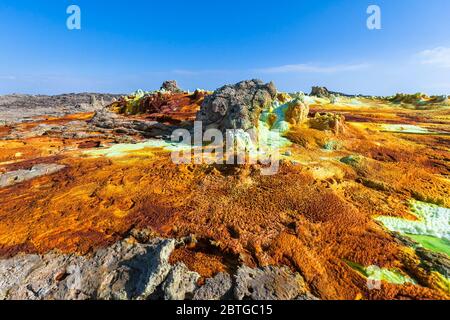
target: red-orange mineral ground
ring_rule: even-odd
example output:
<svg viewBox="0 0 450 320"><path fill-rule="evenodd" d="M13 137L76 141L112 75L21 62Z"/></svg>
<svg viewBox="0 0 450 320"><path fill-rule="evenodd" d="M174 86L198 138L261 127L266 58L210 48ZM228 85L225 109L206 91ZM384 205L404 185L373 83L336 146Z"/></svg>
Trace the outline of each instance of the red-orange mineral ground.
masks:
<svg viewBox="0 0 450 320"><path fill-rule="evenodd" d="M64 164L63 170L0 188L0 255L5 258L20 253L46 253L53 250L85 254L130 235L131 230L147 229L155 236L175 238L193 236L196 240L185 246L178 247L172 255L171 262L181 261L207 279L222 271L232 272L242 263L251 266L286 265L303 276L311 292L322 299L450 299L445 280L423 267L414 250L374 219L377 215L417 219L411 212L409 202L414 199L450 209L450 108L422 110L409 109L383 101L360 98L360 105L329 104L319 100L310 106L310 117L317 112L332 112L342 114L346 120L344 132L321 131L305 126L294 126L286 135L291 142L277 174L270 176L260 175L259 165L174 165L167 149L148 146L111 156L90 153L117 144L120 132L105 134L82 128L89 136L64 136L62 132L49 131L42 135L32 133L40 124L61 126L74 121L86 124L94 114L76 114L61 118L36 119L32 122L0 127L0 174L32 167L37 164ZM180 95L174 98L177 102L161 102L155 120L192 121L200 103L196 99ZM353 267L351 263L366 267L374 265L384 269L396 270L413 279L415 284L398 284L383 281L381 290L368 290L365 276ZM169 117L162 117L170 108Z"/></svg>

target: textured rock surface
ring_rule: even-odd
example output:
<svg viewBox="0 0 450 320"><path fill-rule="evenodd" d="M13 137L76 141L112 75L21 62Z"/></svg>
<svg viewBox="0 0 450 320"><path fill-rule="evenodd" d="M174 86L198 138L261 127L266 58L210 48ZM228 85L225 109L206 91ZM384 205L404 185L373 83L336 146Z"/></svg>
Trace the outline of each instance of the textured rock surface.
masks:
<svg viewBox="0 0 450 320"><path fill-rule="evenodd" d="M245 266L240 267L235 276L235 284L228 273L219 273L214 278L206 279L204 286L198 287L199 274L188 269L184 263L178 263L173 266L169 264L169 257L175 248L176 240L151 239L147 244L140 244L127 239L100 250L90 256L66 255L53 252L41 256L33 254L19 255L9 259L0 260L0 299L37 300L74 300L97 299L105 300L148 299L183 300L187 299L202 300L250 299L257 300L285 300L298 299L307 300L316 299L306 289L303 279L298 273L292 273L287 267L267 267L255 270Z"/></svg>
<svg viewBox="0 0 450 320"><path fill-rule="evenodd" d="M117 114L106 109L101 110L96 112L90 122L93 127L110 130L121 134L134 135L139 134L147 138L154 137L170 137L172 133L176 128L176 127L156 121L143 119L129 119L123 116Z"/></svg>
<svg viewBox="0 0 450 320"><path fill-rule="evenodd" d="M164 90L169 91L175 93L179 93L183 91L178 87L177 81L173 80L169 80L164 82L161 87L161 90Z"/></svg>
<svg viewBox="0 0 450 320"><path fill-rule="evenodd" d="M315 96L321 98L328 98L330 97L330 93L328 89L325 87L313 86L310 95L313 96Z"/></svg>
<svg viewBox="0 0 450 320"><path fill-rule="evenodd" d="M422 259L422 264L424 268L430 271L436 271L440 273L445 277L450 279L450 261L449 257L443 254L432 252L421 247L416 248L417 255Z"/></svg>
<svg viewBox="0 0 450 320"><path fill-rule="evenodd" d="M39 95L29 95L17 94L0 96L0 126L2 122L11 123L15 123L29 120L34 117L43 115L50 116L63 116L70 113L89 112L94 111L120 97L120 95L108 94L102 94L82 93L80 94L66 94L53 96Z"/></svg>
<svg viewBox="0 0 450 320"><path fill-rule="evenodd" d="M254 269L244 266L239 268L236 275L236 286L234 290L235 298L240 300L244 299L261 300L291 300L308 293L303 279L300 274L291 272L287 267L275 267L271 266L258 269Z"/></svg>
<svg viewBox="0 0 450 320"><path fill-rule="evenodd" d="M19 255L10 259L0 260L0 299L144 299L151 295L154 291L165 279L171 268L168 262L169 256L175 245L175 241L156 239L147 244L135 244L125 241L119 242L110 247L97 251L92 257L86 257L75 255L65 255L50 253L43 256L35 255Z"/></svg>
<svg viewBox="0 0 450 320"><path fill-rule="evenodd" d="M197 286L197 282L200 277L198 273L187 270L189 269L182 263L177 263L171 270L163 286L164 296L164 300L184 300L193 293Z"/></svg>
<svg viewBox="0 0 450 320"><path fill-rule="evenodd" d="M211 95L206 97L197 116L197 121L202 121L204 127L213 127L221 130L232 129L240 129L247 130L257 126L260 114L263 109L269 106L276 97L277 93L276 86L272 83L265 84L259 80L241 81L234 85L227 85L220 88Z"/></svg>
<svg viewBox="0 0 450 320"><path fill-rule="evenodd" d="M289 104L288 105L285 116L287 122L288 122L293 125L296 125L304 123L307 120L309 112L309 107L303 102L298 98L297 98L287 103Z"/></svg>
<svg viewBox="0 0 450 320"><path fill-rule="evenodd" d="M233 282L232 284L232 279L230 275L226 273L219 273L214 277L206 280L205 284L196 291L193 298L195 300L219 300L228 299L232 297L232 293L231 293Z"/></svg>
<svg viewBox="0 0 450 320"><path fill-rule="evenodd" d="M316 113L314 117L309 120L311 128L324 131L325 130L330 130L337 134L338 133L343 133L345 129L345 119L342 115L334 113Z"/></svg>

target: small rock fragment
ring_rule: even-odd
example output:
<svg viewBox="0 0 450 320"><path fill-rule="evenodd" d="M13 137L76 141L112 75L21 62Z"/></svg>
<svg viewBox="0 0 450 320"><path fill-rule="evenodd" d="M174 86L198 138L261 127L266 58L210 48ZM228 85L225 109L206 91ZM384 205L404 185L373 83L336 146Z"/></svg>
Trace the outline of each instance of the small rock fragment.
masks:
<svg viewBox="0 0 450 320"><path fill-rule="evenodd" d="M204 285L197 290L194 295L193 300L222 300L230 298L230 292L232 288L232 280L230 275L226 273L219 273L214 277L206 280Z"/></svg>
<svg viewBox="0 0 450 320"><path fill-rule="evenodd" d="M286 267L280 267L270 266L258 269L252 269L246 266L243 266L238 269L236 276L236 286L234 290L235 298L239 300L247 299L258 300L292 300L307 293L306 285L303 279L299 273L294 273Z"/></svg>
<svg viewBox="0 0 450 320"><path fill-rule="evenodd" d="M164 294L164 300L185 300L189 294L193 293L197 286L197 282L200 277L198 273L191 271L186 267L184 263L177 263L171 270L167 278L162 287Z"/></svg>

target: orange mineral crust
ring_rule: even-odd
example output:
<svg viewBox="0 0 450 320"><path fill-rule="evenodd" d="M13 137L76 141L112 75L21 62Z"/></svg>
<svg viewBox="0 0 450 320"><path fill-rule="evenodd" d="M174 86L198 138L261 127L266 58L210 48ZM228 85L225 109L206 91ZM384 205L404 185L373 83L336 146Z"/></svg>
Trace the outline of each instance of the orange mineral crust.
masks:
<svg viewBox="0 0 450 320"><path fill-rule="evenodd" d="M208 166L177 166L171 163L167 154L159 151L149 152L146 157L142 155L113 160L105 159L66 159L59 162L68 167L55 174L38 178L0 191L2 202L0 210L0 241L2 255L11 255L17 252L46 252L56 249L63 252L85 253L97 247L107 245L126 235L133 228L143 229L148 228L163 236L178 237L194 235L203 242L204 250L188 249L174 253L173 261L184 261L192 268L207 277L224 270L234 267L224 256L235 256L248 265L286 264L301 273L310 285L313 292L323 298L352 299L359 293L364 294L364 280L344 263L343 259L366 265L375 264L385 267L402 267L402 262L397 259L401 246L372 221L367 213L356 208L334 191L316 184L313 178L300 167L283 166L280 173L272 177L264 177L251 167L237 168L233 174L213 168L215 175ZM413 287L411 295L424 298L437 293Z"/></svg>
<svg viewBox="0 0 450 320"><path fill-rule="evenodd" d="M134 234L135 230L146 230L152 235L180 240L170 259L170 263L184 262L189 269L198 272L204 280L221 272L233 274L242 263L251 267L282 265L300 273L311 293L322 299L450 299L449 295L435 273L425 268L415 251L376 221L374 217L383 216L417 219L411 212L410 201L415 200L436 204L444 208L450 208L450 157L449 114L441 110L409 110L377 101L363 101L366 107L320 104L311 106L311 112L341 112L347 121L338 131L323 131L308 127L307 122L292 125L284 135L292 143L282 151L279 171L273 176L261 176L260 165L174 164L167 148L146 146L139 149L140 133L132 131L133 137L120 135L123 131L112 129L97 132L89 126L90 114L36 121L52 121L52 125L67 125L73 131L80 126L83 136L68 136L65 128L42 134L33 123L4 127L0 131L0 174L31 169L38 164L55 164L63 167L59 171L0 187L0 256L7 257L22 253L46 253L51 251L86 254ZM192 120L202 98L182 93L166 95L152 95L138 105L150 112L133 115L119 115L136 121L162 113L168 122ZM395 284L383 281L380 290L368 290L366 277L352 267L351 263L366 267L374 265L387 270L396 270L415 279L416 284ZM89 151L100 150L118 143L125 147L115 154L92 155Z"/></svg>

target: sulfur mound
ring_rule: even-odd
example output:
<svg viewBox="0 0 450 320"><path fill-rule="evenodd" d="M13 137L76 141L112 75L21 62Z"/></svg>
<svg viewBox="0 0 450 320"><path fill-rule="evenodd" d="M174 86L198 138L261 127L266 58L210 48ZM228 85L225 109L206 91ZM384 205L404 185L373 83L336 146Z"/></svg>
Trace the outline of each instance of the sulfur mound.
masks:
<svg viewBox="0 0 450 320"><path fill-rule="evenodd" d="M336 134L345 132L344 124L345 126L345 117L339 114L333 113L316 113L314 117L309 120L310 126L311 128L323 131L330 130Z"/></svg>
<svg viewBox="0 0 450 320"><path fill-rule="evenodd" d="M397 93L396 95L387 99L389 101L396 104L401 104L412 105L416 107L421 107L433 105L449 105L449 100L446 95L436 96L429 96L423 93L407 94Z"/></svg>
<svg viewBox="0 0 450 320"><path fill-rule="evenodd" d="M286 121L293 125L296 125L304 123L307 120L309 112L309 107L303 102L298 98L297 98L289 102L288 103L285 115Z"/></svg>

